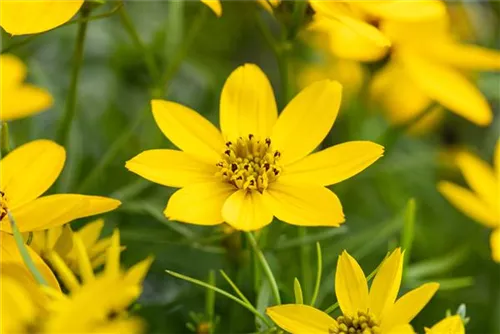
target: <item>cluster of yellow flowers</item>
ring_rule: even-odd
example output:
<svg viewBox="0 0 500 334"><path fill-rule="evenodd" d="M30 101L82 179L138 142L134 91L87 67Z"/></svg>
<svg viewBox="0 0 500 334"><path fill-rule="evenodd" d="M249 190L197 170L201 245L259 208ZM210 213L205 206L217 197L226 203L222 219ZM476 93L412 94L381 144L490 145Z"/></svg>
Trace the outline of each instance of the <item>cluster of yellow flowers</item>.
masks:
<svg viewBox="0 0 500 334"><path fill-rule="evenodd" d="M126 169L152 182L179 189L169 198L164 214L169 219L196 225L216 225L226 223L236 230L249 232L264 228L276 218L291 225L339 227L346 220L340 200L327 186L341 182L363 171L382 157L385 148L371 141L352 141L315 151L330 131L338 115L343 93L342 84L332 79L332 73L339 74L340 68L390 57L387 63L371 80L368 91L373 101L382 105L390 121L397 125L416 119L434 102L478 125L485 126L492 122L492 112L484 97L461 71L500 70L500 56L498 52L460 43L451 35L445 4L437 0L415 1L310 1L315 13L305 34L315 33L314 44L337 60L306 69L302 80L303 88L279 114L272 87L265 73L257 65L245 64L235 69L226 80L220 98L220 130L194 110L177 103L160 99L151 100L152 114L160 130L180 150L158 149L144 151L126 162ZM120 265L121 244L118 229L111 237L99 239L105 221L97 220L74 232L68 222L110 211L120 206L120 201L105 197L68 194L42 195L54 184L64 166L67 151L52 140L36 140L17 147L0 161L1 333L135 333L143 331L143 322L126 311L141 294L143 281L153 259L148 257L125 272ZM422 310L439 288L438 283L427 283L397 298L402 278L404 252L397 248L381 263L370 287L360 265L345 251L339 256L335 279L335 292L342 315L335 319L314 307L301 304L276 305L267 309L267 314L281 328L291 333L415 333L409 322ZM452 204L477 221L494 229L490 239L493 259L500 263L500 140L496 148L494 169L471 153L461 152L456 161L472 191L446 181L438 183L438 189ZM33 34L50 30L70 20L84 6L84 1L21 1L0 0L0 26L11 35ZM14 55L1 54L1 118L2 123L38 113L51 106L53 98L45 89L25 83L26 66ZM450 316L428 329L427 333L465 333L460 316ZM260 0L259 4L272 13L281 2ZM219 17L223 8L220 2L204 0ZM33 278L33 269L41 275L42 285ZM25 265L29 259L35 268Z"/></svg>

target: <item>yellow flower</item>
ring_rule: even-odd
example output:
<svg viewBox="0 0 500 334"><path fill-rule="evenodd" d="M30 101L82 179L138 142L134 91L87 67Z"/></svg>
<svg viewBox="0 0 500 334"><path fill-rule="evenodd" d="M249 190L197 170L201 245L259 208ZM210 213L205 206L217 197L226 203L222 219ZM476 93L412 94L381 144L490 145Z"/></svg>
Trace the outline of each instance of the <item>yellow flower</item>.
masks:
<svg viewBox="0 0 500 334"><path fill-rule="evenodd" d="M456 162L466 181L472 191L447 181L441 181L438 185L438 190L457 208L465 214L480 223L493 229L490 240L493 260L500 263L500 140L498 140L496 146L494 157L494 166L493 168L476 156L466 152L461 152L457 155Z"/></svg>
<svg viewBox="0 0 500 334"><path fill-rule="evenodd" d="M428 334L465 334L465 329L462 320L457 314L453 316L449 316L445 318L436 324L431 328L425 328L425 333Z"/></svg>
<svg viewBox="0 0 500 334"><path fill-rule="evenodd" d="M387 259L382 262L368 292L367 281L361 268L354 258L344 251L338 260L335 281L335 291L342 315L335 319L322 311L310 306L299 304L290 304L271 307L267 309L267 313L278 326L291 333L332 334L349 333L353 330L360 330L366 325L370 329L370 333L397 334L414 333L409 323L424 307L439 288L439 283L427 283L407 293L396 300L400 286L402 275L403 255L398 247Z"/></svg>
<svg viewBox="0 0 500 334"><path fill-rule="evenodd" d="M21 60L13 55L3 53L0 57L0 63L1 89L0 94L1 98L0 121L8 121L28 116L42 111L50 107L53 102L52 96L44 89L28 84L23 83L27 72L26 67Z"/></svg>
<svg viewBox="0 0 500 334"><path fill-rule="evenodd" d="M49 305L49 317L43 325L45 333L120 333L124 332L131 333L142 332L142 324L138 319L130 318L127 311L128 307L138 298L142 291L142 282L153 260L150 256L124 272L120 267L120 240L119 231L115 230L111 238L111 243L108 249L105 267L102 273L94 274L91 262L82 239L77 233L73 234L73 242L77 251L78 259L80 283L75 275L59 256L56 252L51 252L48 256L53 267L69 292L69 296L58 294L51 294L54 299Z"/></svg>
<svg viewBox="0 0 500 334"><path fill-rule="evenodd" d="M461 44L453 40L449 29L448 16L443 15L435 19L417 22L386 21L382 22L381 29L391 40L394 47L390 63L374 77L371 89L371 95L393 114L399 114L401 119L411 119L425 110L431 101L435 101L451 111L478 125L484 126L490 124L493 116L489 105L482 93L461 72L465 70L483 71L500 69L500 52L471 45Z"/></svg>
<svg viewBox="0 0 500 334"><path fill-rule="evenodd" d="M219 0L199 0L207 6L219 17L222 15L222 10L221 1ZM274 7L277 7L281 1L282 0L256 0L263 8L272 13Z"/></svg>
<svg viewBox="0 0 500 334"><path fill-rule="evenodd" d="M2 0L0 3L0 26L7 32L12 35L19 35L39 33L47 31L57 27L70 20L78 11L83 4L84 0L68 0L62 1L56 0L50 1L32 0L28 1L12 0Z"/></svg>
<svg viewBox="0 0 500 334"><path fill-rule="evenodd" d="M69 224L52 228L47 230L34 232L25 235L25 239L31 239L30 247L44 259L54 250L59 255L72 271L78 271L78 259L76 246L73 242L73 234L77 234L82 241L89 256L92 268L97 268L105 262L107 248L111 245L111 238L105 238L99 239L104 223L104 219L99 219L87 224L76 232L73 232Z"/></svg>
<svg viewBox="0 0 500 334"><path fill-rule="evenodd" d="M279 117L272 88L265 74L255 65L247 64L238 68L229 76L222 90L220 106L220 122L222 133L209 122L194 111L177 103L160 100L152 100L153 116L163 133L182 151L164 149L144 151L126 163L128 169L144 178L163 185L182 188L170 197L165 213L172 220L202 225L216 225L225 221L236 229L248 231L260 229L270 223L274 216L287 223L306 226L337 226L345 220L339 198L325 186L340 182L362 171L378 159L383 154L383 147L369 141L353 141L334 146L310 155L327 135L336 118L340 104L341 88L339 83L327 80L317 82L302 90L286 107Z"/></svg>

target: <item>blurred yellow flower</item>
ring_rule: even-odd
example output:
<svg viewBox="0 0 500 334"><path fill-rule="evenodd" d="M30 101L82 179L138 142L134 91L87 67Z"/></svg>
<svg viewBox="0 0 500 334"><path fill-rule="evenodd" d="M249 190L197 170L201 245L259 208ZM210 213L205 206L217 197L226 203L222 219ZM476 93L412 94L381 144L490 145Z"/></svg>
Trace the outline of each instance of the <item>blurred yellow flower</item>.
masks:
<svg viewBox="0 0 500 334"><path fill-rule="evenodd" d="M109 247L111 243L110 237L99 239L104 223L104 219L99 219L85 225L77 231L73 232L69 224L52 228L47 230L33 232L30 234L25 234L25 239L31 240L30 247L44 259L54 250L59 255L72 271L78 271L78 262L77 249L73 241L73 234L77 234L82 241L89 256L92 268L97 268L105 263L106 255L106 251ZM122 250L125 248L122 246Z"/></svg>
<svg viewBox="0 0 500 334"><path fill-rule="evenodd" d="M369 141L356 141L340 144L312 154L330 130L337 116L341 98L341 85L337 82L325 80L314 83L303 90L289 103L279 117L272 87L265 74L255 65L247 64L236 69L228 78L222 90L220 105L220 123L222 134L211 123L189 108L173 102L158 100L152 100L153 116L163 133L182 151L163 149L145 151L127 162L126 167L131 171L149 180L163 185L182 188L171 196L164 213L169 219L201 225L214 225L226 222L236 229L247 231L260 229L270 223L274 216L287 223L305 226L339 226L344 220L341 204L336 195L325 187L342 181L359 173L383 155L383 147Z"/></svg>
<svg viewBox="0 0 500 334"><path fill-rule="evenodd" d="M396 300L400 286L402 275L403 255L399 247L383 261L373 281L369 292L366 278L359 264L345 250L338 259L335 281L335 291L342 315L335 319L331 317L326 313L311 306L296 304L281 305L268 308L267 313L278 326L290 333L316 333L333 334L359 332L368 328L370 333L398 334L415 333L409 323L425 306L439 288L439 283L427 283L407 293Z"/></svg>
<svg viewBox="0 0 500 334"><path fill-rule="evenodd" d="M40 33L50 30L59 26L70 20L76 14L83 4L84 0L66 0L62 1L58 0L49 1L33 0L28 1L24 0L0 0L0 26L8 33L12 35L19 35Z"/></svg>
<svg viewBox="0 0 500 334"><path fill-rule="evenodd" d="M0 121L8 121L28 116L42 111L52 106L53 101L52 97L46 90L23 82L26 76L26 67L21 60L13 55L3 53L0 57L0 71L1 83L0 94L1 98Z"/></svg>
<svg viewBox="0 0 500 334"><path fill-rule="evenodd" d="M436 324L431 328L425 328L425 333L428 334L465 334L465 330L464 325L462 319L457 314L453 316L449 316L445 318Z"/></svg>
<svg viewBox="0 0 500 334"><path fill-rule="evenodd" d="M430 105L431 101L435 101L451 111L478 125L484 126L490 124L493 116L489 104L479 90L463 75L461 71L472 70L479 71L500 69L500 52L471 45L460 44L452 39L449 28L448 16L444 15L433 20L414 22L388 21L382 22L381 29L391 40L394 46L390 63L374 77L371 89L371 95L393 114L395 119L411 119L421 113Z"/></svg>
<svg viewBox="0 0 500 334"><path fill-rule="evenodd" d="M199 0L207 6L219 17L222 15L222 10L221 1L219 0ZM260 5L268 11L272 13L274 7L278 6L281 0L256 0Z"/></svg>
<svg viewBox="0 0 500 334"><path fill-rule="evenodd" d="M465 214L480 223L488 227L493 229L490 239L493 260L500 263L500 140L498 140L496 146L494 157L494 168L490 167L487 163L476 156L466 152L461 152L457 155L456 162L466 181L472 191L447 181L442 181L438 183L438 189L444 197Z"/></svg>

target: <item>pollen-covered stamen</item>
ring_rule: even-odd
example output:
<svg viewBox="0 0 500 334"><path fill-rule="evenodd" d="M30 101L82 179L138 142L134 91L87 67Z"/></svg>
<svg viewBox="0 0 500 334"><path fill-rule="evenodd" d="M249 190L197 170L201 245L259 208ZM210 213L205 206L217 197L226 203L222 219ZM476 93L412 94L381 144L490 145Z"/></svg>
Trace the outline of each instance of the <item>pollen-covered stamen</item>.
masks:
<svg viewBox="0 0 500 334"><path fill-rule="evenodd" d="M4 218L7 214L7 199L4 192L0 191L0 220Z"/></svg>
<svg viewBox="0 0 500 334"><path fill-rule="evenodd" d="M381 333L379 321L375 317L372 313L359 311L354 316L344 315L340 316L336 319L337 324L328 329L330 334L379 334Z"/></svg>
<svg viewBox="0 0 500 334"><path fill-rule="evenodd" d="M247 138L239 137L235 142L229 141L226 144L226 150L223 152L221 161L216 164L219 169L217 173L222 179L232 184L240 189L250 189L257 190L261 192L268 187L269 183L274 182L279 176L282 170L279 164L280 152L272 148L271 139L267 138L260 140L250 133Z"/></svg>

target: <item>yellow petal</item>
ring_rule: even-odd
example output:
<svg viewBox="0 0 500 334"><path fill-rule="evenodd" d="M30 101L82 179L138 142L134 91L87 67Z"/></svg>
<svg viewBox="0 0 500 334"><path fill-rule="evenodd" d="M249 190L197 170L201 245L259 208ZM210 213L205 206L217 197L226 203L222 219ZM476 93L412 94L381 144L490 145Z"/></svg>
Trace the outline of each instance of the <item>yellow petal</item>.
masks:
<svg viewBox="0 0 500 334"><path fill-rule="evenodd" d="M465 330L464 325L459 315L455 315L453 316L449 316L439 322L432 327L426 334L465 334Z"/></svg>
<svg viewBox="0 0 500 334"><path fill-rule="evenodd" d="M500 196L497 180L492 167L491 167L485 162L468 152L462 151L456 156L456 162L468 184L483 202L487 203L494 212L500 213L500 202L499 204ZM498 219L500 222L500 215Z"/></svg>
<svg viewBox="0 0 500 334"><path fill-rule="evenodd" d="M429 97L435 100L447 108L461 116L478 125L485 126L491 123L493 115L489 106L486 100L479 90L462 75L459 72L445 66L432 63L418 56L406 52L401 56L404 61L405 67L412 78Z"/></svg>
<svg viewBox="0 0 500 334"><path fill-rule="evenodd" d="M0 26L13 35L32 34L47 31L59 26L68 21L75 15L83 4L83 0L51 1L46 1L34 0L30 1L2 0L0 3Z"/></svg>
<svg viewBox="0 0 500 334"><path fill-rule="evenodd" d="M166 137L175 145L182 150L210 164L217 162L225 148L223 139L218 129L211 123L196 112L189 108L177 103L161 100L152 100L151 104L153 115L157 124Z"/></svg>
<svg viewBox="0 0 500 334"><path fill-rule="evenodd" d="M441 16L426 20L411 21L393 20L381 20L380 29L392 42L396 47L401 46L412 46L421 51L427 47L431 47L444 41L448 41L449 37L449 19L448 15Z"/></svg>
<svg viewBox="0 0 500 334"><path fill-rule="evenodd" d="M433 44L433 46L424 50L425 53L439 61L453 66L468 70L479 70L483 71L496 70L500 70L500 52L493 50L473 45L460 44L452 41L444 41L442 42Z"/></svg>
<svg viewBox="0 0 500 334"><path fill-rule="evenodd" d="M369 299L369 308L375 315L379 319L383 317L384 311L388 309L395 301L400 287L402 275L403 257L399 248L397 248L388 258L383 261L374 279L370 288Z"/></svg>
<svg viewBox="0 0 500 334"><path fill-rule="evenodd" d="M500 228L495 228L492 232L490 236L490 245L492 253L492 257L494 261L500 263Z"/></svg>
<svg viewBox="0 0 500 334"><path fill-rule="evenodd" d="M215 173L217 172L216 161L211 164L206 163L197 159L190 154L181 151L165 149L146 150L125 163L126 168L146 179L162 185L174 187L181 187L197 183L210 182L215 180Z"/></svg>
<svg viewBox="0 0 500 334"><path fill-rule="evenodd" d="M495 148L494 156L494 160L493 162L497 180L498 185L500 188L500 139L498 139Z"/></svg>
<svg viewBox="0 0 500 334"><path fill-rule="evenodd" d="M259 67L253 64L246 64L233 71L226 81L222 90L220 105L220 123L221 129L226 140L235 140L240 136L246 138L249 134L253 134L258 138L263 139L270 136L278 114L273 90L268 79Z"/></svg>
<svg viewBox="0 0 500 334"><path fill-rule="evenodd" d="M325 185L325 186L337 183L349 178L361 172L372 164L382 156L384 149L382 146L368 141L353 141L334 146L308 156L286 167L280 177L280 181Z"/></svg>
<svg viewBox="0 0 500 334"><path fill-rule="evenodd" d="M85 217L99 214L113 210L120 205L120 201L109 198L94 196L89 196L73 194L58 194L41 197L17 209L10 210L21 232L40 230L62 225L74 220ZM4 217L1 222L0 230L11 232L10 224L7 217Z"/></svg>
<svg viewBox="0 0 500 334"><path fill-rule="evenodd" d="M337 196L331 191L323 186L315 185L285 183L279 181L271 184L263 194L264 201L267 206L277 218L284 222L295 225L306 226L333 226L338 227L345 219L343 213L341 204Z"/></svg>
<svg viewBox="0 0 500 334"><path fill-rule="evenodd" d="M446 11L446 7L442 1L434 0L416 1L385 0L387 1L355 1L353 5L359 7L368 14L372 16L386 20L415 21L434 19L447 15Z"/></svg>
<svg viewBox="0 0 500 334"><path fill-rule="evenodd" d="M200 0L201 2L207 6L219 17L222 15L222 9L221 2L218 0Z"/></svg>
<svg viewBox="0 0 500 334"><path fill-rule="evenodd" d="M257 1L259 4L260 5L267 11L272 14L273 13L273 9L270 3L266 0L257 0Z"/></svg>
<svg viewBox="0 0 500 334"><path fill-rule="evenodd" d="M106 262L105 271L106 275L118 275L120 272L120 236L119 229L115 228L111 237L111 244L106 253L107 254L106 258L107 258Z"/></svg>
<svg viewBox="0 0 500 334"><path fill-rule="evenodd" d="M81 228L75 232L79 237L82 241L86 249L92 248L99 238L99 237L104 226L104 219L98 219L88 223Z"/></svg>
<svg viewBox="0 0 500 334"><path fill-rule="evenodd" d="M2 274L9 274L15 277L20 281L25 281L27 280L35 282L34 278L29 270L25 265L14 238L12 235L0 231L0 257ZM37 268L51 287L60 291L60 286L55 276L52 271L40 256L27 245L26 248L30 257Z"/></svg>
<svg viewBox="0 0 500 334"><path fill-rule="evenodd" d="M237 189L228 183L218 182L210 182L197 184L185 187L175 192L170 198L164 213L168 219L192 224L203 225L216 225L223 222L222 213L222 207L227 198Z"/></svg>
<svg viewBox="0 0 500 334"><path fill-rule="evenodd" d="M291 304L286 304L284 305L274 306L266 309L266 314L282 329L292 334L301 334L305 333L312 334L328 334L331 327L337 324L335 320L327 314L313 307L307 305Z"/></svg>
<svg viewBox="0 0 500 334"><path fill-rule="evenodd" d="M44 111L53 105L53 97L44 89L26 84L14 89L8 90L2 89L2 97L1 105L0 120L5 121L10 121L29 116ZM21 104L20 101L24 101Z"/></svg>
<svg viewBox="0 0 500 334"><path fill-rule="evenodd" d="M344 250L342 254L339 257L335 277L335 291L339 305L343 313L349 315L354 315L358 310L365 311L368 309L368 290L367 281L363 272L357 261Z"/></svg>
<svg viewBox="0 0 500 334"><path fill-rule="evenodd" d="M81 277L83 284L87 284L95 280L93 269L90 259L85 246L80 237L76 233L73 237L73 241L77 256L77 260L79 271L79 276Z"/></svg>
<svg viewBox="0 0 500 334"><path fill-rule="evenodd" d="M314 150L326 136L330 130L337 116L340 105L342 92L342 87L337 81L323 80L310 85L303 90L289 103L281 114L272 131L272 138L273 146L282 153L281 163L285 165L298 160L302 158Z"/></svg>
<svg viewBox="0 0 500 334"><path fill-rule="evenodd" d="M497 213L493 210L475 194L468 190L452 183L444 181L438 183L438 191L459 210L476 221L490 227L495 227L499 225L499 218Z"/></svg>
<svg viewBox="0 0 500 334"><path fill-rule="evenodd" d="M390 329L387 333L388 334L415 334L415 332L410 324L402 324L404 325L399 325Z"/></svg>
<svg viewBox="0 0 500 334"><path fill-rule="evenodd" d="M0 54L0 66L1 72L0 74L2 89L5 87L12 87L20 85L26 76L27 70L25 64L19 58L14 55L10 54ZM7 96L2 96L3 99Z"/></svg>
<svg viewBox="0 0 500 334"><path fill-rule="evenodd" d="M59 278L66 288L68 290L71 292L77 291L80 287L80 284L78 280L75 275L67 265L57 253L51 250L46 257L51 266L57 274Z"/></svg>
<svg viewBox="0 0 500 334"><path fill-rule="evenodd" d="M260 229L269 224L273 220L273 215L264 203L262 196L258 191L238 190L227 198L222 208L222 215L226 223L227 223L237 230L248 231L252 231Z"/></svg>
<svg viewBox="0 0 500 334"><path fill-rule="evenodd" d="M394 327L410 323L413 318L421 311L430 300L439 288L439 283L427 283L407 293L397 300L384 316L381 320L381 328L382 332L388 331Z"/></svg>
<svg viewBox="0 0 500 334"><path fill-rule="evenodd" d="M46 140L36 140L25 144L15 149L0 161L0 189L4 192L8 202L9 209L13 210L20 206L33 200L45 192L55 181L59 175L64 165L65 159L65 151L63 147L52 141Z"/></svg>
<svg viewBox="0 0 500 334"><path fill-rule="evenodd" d="M136 285L141 285L154 259L152 256L148 256L147 258L141 261L133 266L128 270L127 271L125 275L125 279L129 284Z"/></svg>

